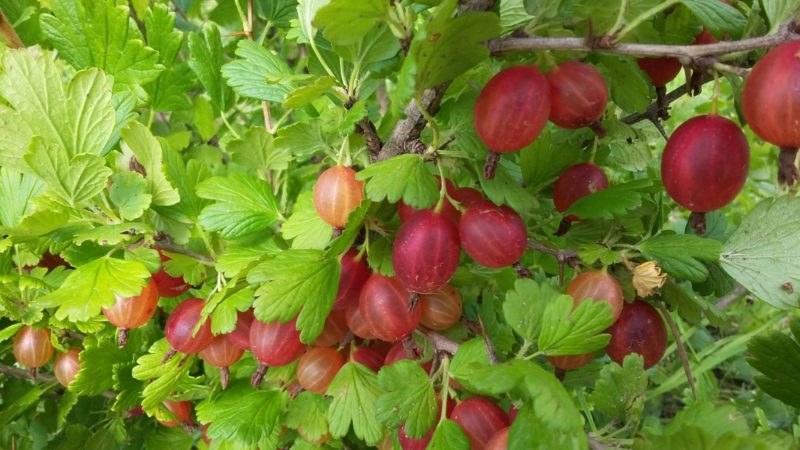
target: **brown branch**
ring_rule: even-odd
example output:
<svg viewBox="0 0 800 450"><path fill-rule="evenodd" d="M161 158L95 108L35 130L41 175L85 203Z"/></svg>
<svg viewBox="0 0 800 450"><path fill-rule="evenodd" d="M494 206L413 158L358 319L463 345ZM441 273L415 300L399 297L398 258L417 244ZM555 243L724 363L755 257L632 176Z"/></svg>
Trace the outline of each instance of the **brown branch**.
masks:
<svg viewBox="0 0 800 450"><path fill-rule="evenodd" d="M720 309L726 309L733 303L748 293L748 290L742 285L737 282L729 293L721 297L716 301L715 306Z"/></svg>
<svg viewBox="0 0 800 450"><path fill-rule="evenodd" d="M0 33L9 47L12 48L24 48L25 46L17 33L1 9L0 12Z"/></svg>
<svg viewBox="0 0 800 450"><path fill-rule="evenodd" d="M459 347L459 343L447 337L433 331L428 330L420 331L423 335L430 340L435 350L439 351L443 351L453 355L456 353Z"/></svg>
<svg viewBox="0 0 800 450"><path fill-rule="evenodd" d="M362 134L365 138L367 146L370 152L371 157L377 156L383 145L379 136L378 135L377 130L373 122L366 117L357 124L356 131Z"/></svg>
<svg viewBox="0 0 800 450"><path fill-rule="evenodd" d="M535 250L555 257L558 263L559 275L559 281L561 285L563 285L564 277L564 264L568 265L573 268L577 266L579 262L577 251L572 249L557 249L532 239L528 239L528 249Z"/></svg>
<svg viewBox="0 0 800 450"><path fill-rule="evenodd" d="M663 303L657 301L656 305L670 328L681 360L686 377L695 400L697 400L697 390L694 378L692 373L691 368L686 351L680 336L680 333L676 324Z"/></svg>

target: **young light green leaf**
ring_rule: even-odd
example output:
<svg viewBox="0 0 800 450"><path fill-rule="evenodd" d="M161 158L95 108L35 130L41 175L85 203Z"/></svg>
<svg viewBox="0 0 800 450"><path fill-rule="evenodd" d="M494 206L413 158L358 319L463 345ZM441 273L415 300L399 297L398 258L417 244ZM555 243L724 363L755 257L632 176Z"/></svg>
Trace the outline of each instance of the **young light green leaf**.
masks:
<svg viewBox="0 0 800 450"><path fill-rule="evenodd" d="M521 185L519 180L521 177L516 166L510 164L506 165L501 163L497 167L494 177L490 181L480 176L480 181L481 187L487 198L497 204L506 204L516 211L524 211L536 204L537 200L525 189ZM513 176L509 170L513 170L517 173Z"/></svg>
<svg viewBox="0 0 800 450"><path fill-rule="evenodd" d="M175 355L166 362L161 362L170 348L166 339L161 339L152 344L147 354L138 358L132 372L133 377L138 380L147 382L147 386L141 393L142 398L141 405L144 410L151 413L162 407L162 402L178 390L188 390L198 380L188 375L193 363L191 359L181 364L182 355Z"/></svg>
<svg viewBox="0 0 800 450"><path fill-rule="evenodd" d="M177 188L180 199L179 203L170 207L176 209L181 213L188 218L195 219L199 216L202 210L209 202L198 197L196 193L197 186L211 175L209 168L200 161L196 159L192 159L187 162L184 161L179 153L167 146L164 150L164 159L167 177L173 186Z"/></svg>
<svg viewBox="0 0 800 450"><path fill-rule="evenodd" d="M120 131L124 143L122 148L132 152L139 164L145 169L146 178L153 204L165 206L172 205L181 201L177 190L167 181L162 164L162 146L147 127L139 122L133 121Z"/></svg>
<svg viewBox="0 0 800 450"><path fill-rule="evenodd" d="M313 204L313 191L307 191L300 194L296 200L293 213L281 226L281 233L284 239L291 241L291 247L297 249L323 249L327 246L331 239L332 233L332 227L321 219Z"/></svg>
<svg viewBox="0 0 800 450"><path fill-rule="evenodd" d="M182 277L189 285L200 285L207 277L208 267L193 257L186 255L177 253L165 252L165 254L169 256L169 260L163 263L163 267L168 274L175 277Z"/></svg>
<svg viewBox="0 0 800 450"><path fill-rule="evenodd" d="M190 51L189 66L196 75L211 100L212 104L222 111L227 111L233 99L233 93L222 77L221 70L224 60L222 44L219 29L215 26L210 26L205 31L203 37L196 33L189 33L188 46Z"/></svg>
<svg viewBox="0 0 800 450"><path fill-rule="evenodd" d="M238 312L247 310L253 302L255 288L251 286L242 289L227 297L218 304L211 315L212 333L216 335L232 332L236 328Z"/></svg>
<svg viewBox="0 0 800 450"><path fill-rule="evenodd" d="M310 123L297 123L281 128L276 139L274 141L275 146L284 149L296 159L302 160L306 159L315 153L323 152L331 148L328 142L328 138L322 130L318 121Z"/></svg>
<svg viewBox="0 0 800 450"><path fill-rule="evenodd" d="M23 323L15 323L8 326L1 330L0 331L0 343L4 342L14 336L25 324Z"/></svg>
<svg viewBox="0 0 800 450"><path fill-rule="evenodd" d="M103 256L73 270L59 289L37 300L43 305L50 307L57 306L56 317L62 320L66 318L71 321L88 321L101 312L101 308L113 305L115 301L114 294L126 297L137 295L141 292L150 273L142 263Z"/></svg>
<svg viewBox="0 0 800 450"><path fill-rule="evenodd" d="M18 225L24 216L26 216L33 208L32 199L42 192L44 185L38 178L27 174L19 173L5 167L0 167L0 205L4 205L0 209L0 225L11 228Z"/></svg>
<svg viewBox="0 0 800 450"><path fill-rule="evenodd" d="M313 342L322 330L325 321L333 305L339 284L340 266L335 258L325 258L322 252L314 250L287 250L264 262L250 271L247 280L251 283L263 283L257 290L254 304L256 318L264 322L279 320L285 323L297 317L297 329L301 331L301 340L308 343Z"/></svg>
<svg viewBox="0 0 800 450"><path fill-rule="evenodd" d="M387 199L390 203L395 203L402 199L407 204L416 208L429 208L437 201L439 192L437 179L427 170L423 159L420 155L412 154L403 154L371 165L355 175L358 180L366 180L365 190L368 198L373 201L378 202Z"/></svg>
<svg viewBox="0 0 800 450"><path fill-rule="evenodd" d="M460 381L468 381L472 372L476 367L489 366L489 357L485 343L482 338L474 338L460 344L458 350L451 361L450 370L453 377Z"/></svg>
<svg viewBox="0 0 800 450"><path fill-rule="evenodd" d="M177 58L183 44L183 33L175 28L175 16L165 4L156 4L151 8L147 9L143 20L147 34L147 43L158 52L158 62L164 69L154 83L148 84L145 88L150 97L153 110L158 111L173 111L186 109L192 105L186 93L194 86L194 80L188 65Z"/></svg>
<svg viewBox="0 0 800 450"><path fill-rule="evenodd" d="M206 180L197 186L197 196L217 202L204 208L199 218L201 223L210 230L219 232L224 238L239 238L253 233L265 231L281 218L278 204L269 184L257 178L241 173L235 173L225 177L213 177Z"/></svg>
<svg viewBox="0 0 800 450"><path fill-rule="evenodd" d="M591 396L591 400L597 410L607 415L619 418L630 417L640 417L643 411L648 380L648 376L643 367L643 359L640 354L633 353L626 356L622 366L613 362L604 366L600 373Z"/></svg>
<svg viewBox="0 0 800 450"><path fill-rule="evenodd" d="M267 132L265 128L261 127L250 127L245 132L242 139L236 139L228 142L225 148L227 152L231 154L232 161L253 170L263 178L267 171L273 171L286 170L291 159L291 157L285 149L275 146L273 140L273 136Z"/></svg>
<svg viewBox="0 0 800 450"><path fill-rule="evenodd" d="M148 190L147 184L144 178L138 172L123 172L112 175L111 179L111 186L109 190L109 197L112 203L118 208L121 218L128 220L132 220L141 217L145 210L149 207L152 197Z"/></svg>
<svg viewBox="0 0 800 450"><path fill-rule="evenodd" d="M287 109L296 109L301 108L311 103L321 96L331 92L336 83L335 79L329 76L323 76L315 79L310 83L295 89L288 94L282 106Z"/></svg>
<svg viewBox="0 0 800 450"><path fill-rule="evenodd" d="M318 10L314 19L313 24L322 30L325 38L335 44L342 45L348 45L356 43L374 27L387 19L389 13L390 5L388 0L364 0L356 2L349 0L333 0Z"/></svg>
<svg viewBox="0 0 800 450"><path fill-rule="evenodd" d="M82 395L98 395L112 388L114 384L113 375L115 366L132 361L132 354L126 349L119 349L113 339L88 339L83 342L84 347L79 356L80 360L80 367L76 377L70 385L70 390Z"/></svg>
<svg viewBox="0 0 800 450"><path fill-rule="evenodd" d="M739 227L724 244L719 264L729 275L744 286L758 298L778 308L787 309L798 306L800 299L800 260L797 256L800 252L800 223L797 219L800 215L800 198L785 196L776 199L765 199L747 214Z"/></svg>
<svg viewBox="0 0 800 450"><path fill-rule="evenodd" d="M288 391L280 390L253 390L246 381L238 381L233 383L225 391L220 391L198 404L197 409L198 420L202 423L210 424L207 433L210 439L222 441L236 439L248 444L255 444L272 434L275 428L280 429L283 412L289 401Z"/></svg>
<svg viewBox="0 0 800 450"><path fill-rule="evenodd" d="M319 440L329 432L327 413L331 402L328 398L308 391L303 391L290 401L285 421L285 425L298 431L304 438L315 442Z"/></svg>
<svg viewBox="0 0 800 450"><path fill-rule="evenodd" d="M471 446L470 442L461 427L456 423L449 419L445 419L439 423L427 447L427 450L469 450Z"/></svg>
<svg viewBox="0 0 800 450"><path fill-rule="evenodd" d="M288 80L294 74L287 64L270 51L257 43L249 40L244 39L239 41L236 52L237 59L222 66L222 75L228 83L239 95L260 100L282 103L287 94L293 90L295 86L293 82ZM283 80L278 82L270 80Z"/></svg>
<svg viewBox="0 0 800 450"><path fill-rule="evenodd" d="M503 306L504 317L506 321L518 335L527 341L534 341L540 333L542 316L547 305L551 303L562 294L551 285L546 283L539 283L529 278L522 278L515 281L514 290L508 291Z"/></svg>
<svg viewBox="0 0 800 450"><path fill-rule="evenodd" d="M701 281L708 277L708 270L702 261L714 261L718 259L723 245L718 241L693 235L686 235L662 233L641 243L639 248L643 255L650 259L655 259L660 266L669 274L679 279L694 281Z"/></svg>
<svg viewBox="0 0 800 450"><path fill-rule="evenodd" d="M378 384L386 392L377 399L377 416L380 421L392 429L404 425L405 434L413 438L422 438L434 425L437 418L438 402L436 394L428 376L418 363L408 360L402 360L381 369L378 375Z"/></svg>
<svg viewBox="0 0 800 450"><path fill-rule="evenodd" d="M75 233L73 241L77 244L81 244L87 241L95 242L103 246L110 246L119 244L129 238L131 234L139 234L152 233L152 229L149 225L139 222L125 222L123 223L98 226Z"/></svg>
<svg viewBox="0 0 800 450"><path fill-rule="evenodd" d="M551 301L544 310L538 343L540 351L548 355L577 355L589 353L604 347L610 339L610 334L600 334L614 322L610 306L607 302L583 301L573 311L573 298L567 295L562 295Z"/></svg>
<svg viewBox="0 0 800 450"><path fill-rule="evenodd" d="M351 424L355 435L369 445L375 445L383 438L385 431L378 420L376 407L378 399L382 392L377 382L377 375L371 370L360 364L349 362L340 369L328 389L328 394L334 397L328 412L328 417L331 435L336 438L344 437L349 431Z"/></svg>

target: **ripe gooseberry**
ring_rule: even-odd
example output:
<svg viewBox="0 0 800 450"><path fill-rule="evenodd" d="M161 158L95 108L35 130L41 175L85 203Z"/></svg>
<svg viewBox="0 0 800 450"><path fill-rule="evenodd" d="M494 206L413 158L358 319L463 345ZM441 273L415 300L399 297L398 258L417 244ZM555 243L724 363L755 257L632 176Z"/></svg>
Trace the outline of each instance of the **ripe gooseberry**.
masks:
<svg viewBox="0 0 800 450"><path fill-rule="evenodd" d="M453 410L452 418L456 423L460 425L470 442L473 450L481 449L485 448L490 439L499 431L510 425L507 414L502 409L489 399L484 397L472 397L458 403Z"/></svg>
<svg viewBox="0 0 800 450"><path fill-rule="evenodd" d="M192 424L191 415L191 401L164 401L163 404L166 408L177 420L158 420L162 425L168 427L173 427L190 425Z"/></svg>
<svg viewBox="0 0 800 450"><path fill-rule="evenodd" d="M645 369L652 367L660 361L665 351L667 344L667 335L663 319L656 309L646 302L636 301L625 305L619 318L609 330L611 339L606 349L608 354L613 361L622 364L624 359L628 354L635 353L642 355Z"/></svg>
<svg viewBox="0 0 800 450"><path fill-rule="evenodd" d="M505 205L498 206L488 201L483 201L474 204L467 209L459 224L459 233L461 245L467 254L476 262L486 267L499 268L517 263L524 253L527 247L527 232L524 221L515 211Z"/></svg>
<svg viewBox="0 0 800 450"><path fill-rule="evenodd" d="M426 327L433 330L444 330L449 328L460 320L462 313L462 302L460 294L456 289L449 285L445 285L436 292L429 294L424 294L420 296L419 306L421 313L420 323Z"/></svg>
<svg viewBox="0 0 800 450"><path fill-rule="evenodd" d="M210 344L198 354L207 363L220 369L220 384L223 390L227 388L229 379L229 371L228 367L234 364L240 359L244 352L242 348L236 345L230 337L230 333L214 336Z"/></svg>
<svg viewBox="0 0 800 450"><path fill-rule="evenodd" d="M734 122L716 115L702 115L690 119L679 126L670 137L663 153L661 167L661 176L667 192L676 202L694 213L704 213L718 209L730 203L740 191L746 180L749 166L749 148L747 140L743 132ZM704 221L696 228L701 235L704 230Z"/></svg>
<svg viewBox="0 0 800 450"><path fill-rule="evenodd" d="M546 79L535 66L514 66L502 70L489 81L482 90L476 102L473 114L475 130L482 141L491 150L483 173L486 178L492 178L499 154L518 151L535 140L544 128L550 114L550 89Z"/></svg>
<svg viewBox="0 0 800 450"><path fill-rule="evenodd" d="M201 317L201 311L205 305L204 301L198 298L190 298L180 303L172 312L168 318L165 325L165 336L171 347L170 351L163 360L167 360L177 351L188 354L198 353L209 345L213 338L210 321L207 318L194 335L194 330Z"/></svg>
<svg viewBox="0 0 800 450"><path fill-rule="evenodd" d="M445 199L443 202L441 213L452 222L457 224L460 218L461 214L449 200ZM416 212L422 210L411 207L401 200L397 203L397 211L401 221L405 222ZM445 184L447 193L452 199L456 189L450 180L445 179ZM441 188L441 177L436 176L439 188ZM434 208L425 208L431 210Z"/></svg>
<svg viewBox="0 0 800 450"><path fill-rule="evenodd" d="M408 290L415 293L427 293L434 292L450 280L457 269L460 257L460 244L457 226L444 216L433 211L423 210L414 214L399 228L393 245L392 262L397 277Z"/></svg>
<svg viewBox="0 0 800 450"><path fill-rule="evenodd" d="M468 187L462 187L460 188L456 188L451 195L451 199L452 198L461 204L461 207L468 208L477 203L486 200L486 199L482 193L476 189Z"/></svg>
<svg viewBox="0 0 800 450"><path fill-rule="evenodd" d="M115 304L109 308L104 308L102 311L107 320L119 329L118 339L117 343L120 348L126 345L129 330L140 327L147 323L151 318L155 312L158 304L158 289L153 279L152 279L143 289L139 295L128 297L121 297L115 294Z"/></svg>
<svg viewBox="0 0 800 450"><path fill-rule="evenodd" d="M299 359L296 371L298 383L306 390L322 395L326 393L328 387L344 363L343 357L337 350L327 347L316 347L311 349L307 352Z"/></svg>
<svg viewBox="0 0 800 450"><path fill-rule="evenodd" d="M184 293L191 287L187 284L182 276L173 276L166 272L164 263L172 259L159 248L157 248L162 264L158 272L152 275L152 279L155 283L157 287L159 297L172 298L179 296Z"/></svg>
<svg viewBox="0 0 800 450"><path fill-rule="evenodd" d="M655 87L657 98L656 104L658 108L659 116L664 119L668 118L667 110L668 104L666 93L666 85L676 77L681 70L682 66L678 59L670 57L646 57L637 59L638 66L648 75Z"/></svg>
<svg viewBox="0 0 800 450"><path fill-rule="evenodd" d="M327 317L322 331L315 341L314 346L328 347L336 345L342 340L349 330L347 322L346 310L332 310ZM358 309L357 303L353 308Z"/></svg>
<svg viewBox="0 0 800 450"><path fill-rule="evenodd" d="M745 117L753 132L766 141L780 148L778 179L780 183L795 184L800 178L795 162L800 144L800 69L800 41L790 41L771 50L756 63L746 80L743 93L743 108Z"/></svg>
<svg viewBox="0 0 800 450"><path fill-rule="evenodd" d="M335 228L342 228L346 225L349 214L356 209L364 198L363 189L363 182L355 179L356 172L351 168L339 165L326 169L319 177L313 191L313 204L318 214L328 224Z"/></svg>
<svg viewBox="0 0 800 450"><path fill-rule="evenodd" d="M366 322L361 312L360 305L351 307L346 310L346 321L348 329L357 337L367 340L376 339L376 336L368 322ZM363 296L363 289L362 294Z"/></svg>
<svg viewBox="0 0 800 450"><path fill-rule="evenodd" d="M420 321L421 313L419 306L414 304L410 309L408 292L400 281L394 277L390 277L375 273L368 279L361 293L359 304L361 316L376 337L384 341L395 342L407 337L415 330Z"/></svg>
<svg viewBox="0 0 800 450"><path fill-rule="evenodd" d="M71 381L75 378L80 368L80 362L79 357L80 349L76 348L72 348L65 352L60 354L54 362L53 371L56 378L62 386L67 387Z"/></svg>
<svg viewBox="0 0 800 450"><path fill-rule="evenodd" d="M508 439L509 435L510 427L506 427L496 432L488 442L486 445L485 450L507 450L508 446Z"/></svg>
<svg viewBox="0 0 800 450"><path fill-rule="evenodd" d="M37 368L44 366L52 358L54 351L50 338L50 328L36 328L26 325L18 330L13 340L12 349L14 357L19 364L30 369L31 377L35 377Z"/></svg>
<svg viewBox="0 0 800 450"><path fill-rule="evenodd" d="M301 356L305 351L306 346L300 341L300 333L296 329L296 319L286 323L276 322L265 323L255 319L251 327L250 341L252 354L261 364L251 379L251 383L255 388L260 385L268 366L281 366L289 364Z"/></svg>
<svg viewBox="0 0 800 450"><path fill-rule="evenodd" d="M237 314L237 320L235 329L230 333L228 335L229 340L241 349L246 350L250 350L250 329L254 318L253 309L251 308L244 312L238 311Z"/></svg>
<svg viewBox="0 0 800 450"><path fill-rule="evenodd" d="M602 117L608 102L608 88L602 76L595 68L590 65L575 61L569 61L559 64L546 75L550 88L550 98L551 108L549 118L553 123L563 128L574 129L590 126L599 136L607 135L598 121Z"/></svg>
<svg viewBox="0 0 800 450"><path fill-rule="evenodd" d="M348 361L354 361L361 364L375 372L378 372L383 365L385 356L373 348L362 345L354 348L348 356Z"/></svg>
<svg viewBox="0 0 800 450"><path fill-rule="evenodd" d="M363 255L358 253L355 249L350 249L341 257L341 268L337 295L332 309L343 309L358 304L360 293L364 284L370 276L371 272L367 264Z"/></svg>
<svg viewBox="0 0 800 450"><path fill-rule="evenodd" d="M608 179L602 169L591 163L580 163L570 167L561 174L554 184L552 194L555 207L559 212L563 212L567 210L578 200L608 187ZM565 218L569 221L575 221L580 219L577 216L573 215L569 215Z"/></svg>

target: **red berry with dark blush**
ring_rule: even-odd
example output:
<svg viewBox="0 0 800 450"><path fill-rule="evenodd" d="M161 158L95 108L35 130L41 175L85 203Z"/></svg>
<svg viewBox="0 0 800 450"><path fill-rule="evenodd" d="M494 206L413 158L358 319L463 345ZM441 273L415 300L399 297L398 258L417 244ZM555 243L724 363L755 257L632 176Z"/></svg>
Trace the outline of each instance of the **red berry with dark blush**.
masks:
<svg viewBox="0 0 800 450"><path fill-rule="evenodd" d="M155 283L158 289L158 294L160 297L171 298L179 296L187 291L190 287L181 276L173 276L166 272L165 267L165 263L171 259L160 249L157 248L162 264L158 272L152 275L152 279Z"/></svg>
<svg viewBox="0 0 800 450"><path fill-rule="evenodd" d="M547 78L550 88L550 97L551 107L549 119L555 124L563 128L574 129L585 127L595 124L602 116L608 102L608 88L601 74L591 65L573 61L568 61L560 64L548 73Z"/></svg>
<svg viewBox="0 0 800 450"><path fill-rule="evenodd" d="M188 354L198 353L209 345L213 338L210 321L207 318L195 335L194 330L201 317L201 312L206 303L202 300L197 298L190 298L180 303L172 312L167 320L164 330L166 338L173 350Z"/></svg>
<svg viewBox="0 0 800 450"><path fill-rule="evenodd" d="M286 323L276 322L265 323L255 319L251 328L250 338L252 355L263 364L269 366L281 366L289 364L301 356L307 347L300 341L300 334L296 327L296 319Z"/></svg>
<svg viewBox="0 0 800 450"><path fill-rule="evenodd" d="M590 163L581 163L572 166L562 173L553 186L553 199L556 209L560 212L564 212L578 200L608 187L608 179L602 169L595 165ZM570 215L566 218L571 221L580 220L576 215Z"/></svg>
<svg viewBox="0 0 800 450"><path fill-rule="evenodd" d="M229 340L238 347L244 350L250 350L250 329L254 319L253 308L243 312L237 312L237 320L235 329L230 333L228 335Z"/></svg>
<svg viewBox="0 0 800 450"><path fill-rule="evenodd" d="M644 368L650 368L659 362L663 356L667 345L667 334L664 322L658 311L648 303L641 301L637 301L625 305L619 318L609 330L611 339L606 349L610 358L619 364L623 364L625 356L632 353L638 353L644 358Z"/></svg>
<svg viewBox="0 0 800 450"><path fill-rule="evenodd" d="M385 276L376 273L372 275L365 285L362 291L359 305L361 316L377 338L390 342L398 341L410 335L416 328L420 321L421 312L418 304L410 309L409 300L409 293L397 278Z"/></svg>
<svg viewBox="0 0 800 450"><path fill-rule="evenodd" d="M624 298L621 286L615 278L607 272L603 270L585 272L578 275L570 282L566 289L566 293L574 298L574 308L584 301L589 300L600 302L605 302L611 306L611 312L615 322L620 315L624 304Z"/></svg>
<svg viewBox="0 0 800 450"><path fill-rule="evenodd" d="M361 290L364 284L370 276L371 272L366 262L366 258L365 254L359 255L355 249L351 249L341 257L341 268L338 291L333 307L335 309L344 309L353 305L357 305Z"/></svg>
<svg viewBox="0 0 800 450"><path fill-rule="evenodd" d="M475 130L485 145L494 153L509 153L517 151L534 141L545 127L550 111L550 89L546 79L535 66L516 66L507 68L498 73L485 85L476 102L473 114Z"/></svg>
<svg viewBox="0 0 800 450"><path fill-rule="evenodd" d="M460 294L456 289L449 285L445 285L434 293L421 295L419 302L419 307L421 311L421 324L430 329L435 330L444 330L449 328L460 320L462 313L462 302Z"/></svg>
<svg viewBox="0 0 800 450"><path fill-rule="evenodd" d="M311 349L307 352L299 359L296 371L298 383L306 390L319 394L324 395L328 387L344 363L344 360L339 352L335 349L324 347L316 347Z"/></svg>
<svg viewBox="0 0 800 450"><path fill-rule="evenodd" d="M468 208L473 205L486 200L485 196L479 191L473 188L465 187L454 189L456 190L450 195L453 199L460 203L463 208Z"/></svg>
<svg viewBox="0 0 800 450"><path fill-rule="evenodd" d="M376 339L376 336L372 328L362 315L360 305L351 307L346 310L346 324L350 331L357 337L367 340Z"/></svg>
<svg viewBox="0 0 800 450"><path fill-rule="evenodd" d="M459 234L462 246L466 253L476 262L486 267L497 268L508 266L518 262L527 248L527 232L524 221L515 211L506 206L498 206L488 201L474 204L466 210L459 224Z"/></svg>
<svg viewBox="0 0 800 450"><path fill-rule="evenodd" d="M455 208L451 202L446 199L443 201L441 213L452 222L457 224L461 215L459 211ZM411 207L401 200L397 203L397 211L401 221L405 222L415 213L422 210ZM453 197L456 189L450 180L445 180L446 189L448 196ZM441 187L441 178L437 176L437 181L440 189ZM430 208L426 208L426 210L433 210L434 206Z"/></svg>
<svg viewBox="0 0 800 450"><path fill-rule="evenodd" d="M115 304L108 308L104 308L102 311L107 320L119 329L118 343L119 347L123 347L127 340L128 330L140 327L147 323L156 311L158 303L158 289L153 279L145 286L139 295L128 297L121 297L115 294Z"/></svg>
<svg viewBox="0 0 800 450"><path fill-rule="evenodd" d="M338 165L325 170L319 177L313 191L313 204L320 217L327 223L335 228L342 228L346 225L349 214L356 209L364 198L363 189L363 182L355 179L356 172L351 168Z"/></svg>
<svg viewBox="0 0 800 450"><path fill-rule="evenodd" d="M460 425L470 441L472 449L476 450L485 448L490 439L499 431L510 425L509 419L506 413L490 399L483 397L472 397L458 403L454 409L452 416L453 421Z"/></svg>
<svg viewBox="0 0 800 450"><path fill-rule="evenodd" d="M43 366L49 362L54 353L54 347L52 346L49 328L36 328L26 325L19 329L14 337L12 345L12 351L15 358L18 363L23 366L30 369L36 369Z"/></svg>
<svg viewBox="0 0 800 450"><path fill-rule="evenodd" d="M315 341L314 346L330 347L339 343L349 331L347 321L346 310L332 310L327 317L322 331ZM359 306L355 305L353 308L357 310Z"/></svg>
<svg viewBox="0 0 800 450"><path fill-rule="evenodd" d="M407 359L412 360L402 343L398 342L392 347L386 355L384 361L384 365L388 366L393 364L398 361ZM419 362L420 367L428 373L430 373L432 366L432 361L425 361L423 362Z"/></svg>
<svg viewBox="0 0 800 450"><path fill-rule="evenodd" d="M80 368L80 361L79 357L80 349L76 348L71 348L66 352L59 355L56 359L53 366L53 371L56 378L62 386L67 387L76 376Z"/></svg>
<svg viewBox="0 0 800 450"><path fill-rule="evenodd" d="M162 420L158 421L164 426L169 427L175 427L187 425L191 425L193 422L191 418L191 402L187 401L177 401L173 402L169 401L164 401L163 404L167 410L171 413L174 419Z"/></svg>
<svg viewBox="0 0 800 450"><path fill-rule="evenodd" d="M570 355L548 356L547 359L556 368L564 370L573 370L582 367L590 362L596 356L592 353L588 354L576 355Z"/></svg>
<svg viewBox="0 0 800 450"><path fill-rule="evenodd" d="M442 215L431 211L423 210L412 215L398 230L393 246L392 261L397 278L401 281L409 291L417 293L427 293L434 292L450 280L457 268L460 257L460 246L458 230L455 224Z"/></svg>
<svg viewBox="0 0 800 450"><path fill-rule="evenodd" d="M486 445L485 450L507 450L508 446L508 439L510 427L505 427L507 428L502 429L495 433Z"/></svg>
<svg viewBox="0 0 800 450"><path fill-rule="evenodd" d="M705 115L692 118L678 127L669 138L662 157L661 172L662 179L667 192L676 202L693 212L709 212L720 208L731 202L741 190L746 180L749 166L749 146L743 131L733 122L717 115Z"/></svg>
<svg viewBox="0 0 800 450"><path fill-rule="evenodd" d="M639 66L650 78L654 86L659 87L663 87L675 78L680 73L682 66L678 59L669 57L644 57L637 60Z"/></svg>
<svg viewBox="0 0 800 450"><path fill-rule="evenodd" d="M222 389L226 389L228 384L229 374L228 367L236 363L244 353L243 349L234 343L228 334L215 336L207 347L200 352L200 356L206 363L211 365L220 369L220 384Z"/></svg>
<svg viewBox="0 0 800 450"><path fill-rule="evenodd" d="M361 345L353 349L348 356L348 361L352 360L361 364L369 368L377 373L384 364L385 356L373 348Z"/></svg>

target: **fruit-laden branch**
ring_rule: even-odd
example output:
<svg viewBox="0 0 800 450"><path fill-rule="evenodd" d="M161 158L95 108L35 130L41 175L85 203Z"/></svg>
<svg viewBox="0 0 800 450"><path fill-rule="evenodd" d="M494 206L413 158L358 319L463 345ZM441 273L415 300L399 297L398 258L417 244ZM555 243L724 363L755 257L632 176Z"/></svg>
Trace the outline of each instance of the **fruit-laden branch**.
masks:
<svg viewBox="0 0 800 450"><path fill-rule="evenodd" d="M24 45L19 36L1 9L0 10L0 35L2 35L5 41L10 48L23 48Z"/></svg>
<svg viewBox="0 0 800 450"><path fill-rule="evenodd" d="M714 44L696 45L678 45L619 43L607 47L595 45L594 41L583 38L533 37L509 37L490 41L486 44L493 54L550 50L560 50L584 52L600 52L643 57L668 57L683 58L689 60L702 57L713 56L772 47L787 41L800 39L800 35L796 31L796 24L791 22L784 25L774 34L735 41L722 41Z"/></svg>

